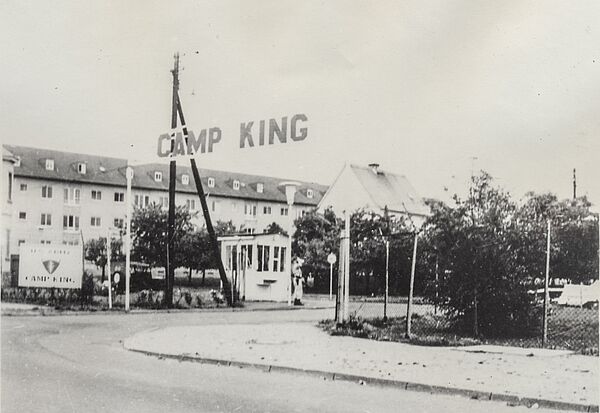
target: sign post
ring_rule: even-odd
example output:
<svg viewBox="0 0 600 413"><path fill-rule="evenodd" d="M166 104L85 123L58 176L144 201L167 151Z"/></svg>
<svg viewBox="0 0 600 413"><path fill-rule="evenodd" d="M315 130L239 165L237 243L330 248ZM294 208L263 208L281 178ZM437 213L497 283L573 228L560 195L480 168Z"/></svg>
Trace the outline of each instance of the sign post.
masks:
<svg viewBox="0 0 600 413"><path fill-rule="evenodd" d="M133 169L129 165L126 170L127 185L126 198L126 226L125 253L126 257L125 280L125 311L129 311L130 307L130 282L131 276L130 261L131 239L131 193L132 181L134 173Z"/></svg>
<svg viewBox="0 0 600 413"><path fill-rule="evenodd" d="M406 338L410 338L411 334L412 305L413 297L414 281L416 265L417 248L418 240L418 232L415 232L412 260L410 280L409 290L409 294L407 306L406 332Z"/></svg>
<svg viewBox="0 0 600 413"><path fill-rule="evenodd" d="M332 300L332 296L333 278L333 264L335 264L337 260L337 256L333 253L331 253L327 256L327 260L330 265L330 271L329 296L329 300Z"/></svg>

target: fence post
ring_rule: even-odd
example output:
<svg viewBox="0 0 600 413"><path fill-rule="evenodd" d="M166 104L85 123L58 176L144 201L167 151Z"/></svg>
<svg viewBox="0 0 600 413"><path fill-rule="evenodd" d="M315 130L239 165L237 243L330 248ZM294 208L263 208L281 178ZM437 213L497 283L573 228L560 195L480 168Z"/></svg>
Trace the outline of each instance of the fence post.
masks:
<svg viewBox="0 0 600 413"><path fill-rule="evenodd" d="M389 241L387 238L385 242L386 248L386 256L385 279L385 286L384 307L384 311L383 320L386 321L387 319L387 307L389 296Z"/></svg>
<svg viewBox="0 0 600 413"><path fill-rule="evenodd" d="M407 306L406 334L406 338L410 338L411 332L412 305L413 295L414 282L416 263L416 258L418 238L418 234L416 231L415 234L412 261L411 270L409 290L409 294Z"/></svg>
<svg viewBox="0 0 600 413"><path fill-rule="evenodd" d="M551 240L550 236L551 224L550 220L548 218L547 225L547 239L546 262L546 267L544 289L543 315L543 326L542 347L544 348L547 343L548 312L549 298L549 293L548 289L549 279L550 253L550 244Z"/></svg>

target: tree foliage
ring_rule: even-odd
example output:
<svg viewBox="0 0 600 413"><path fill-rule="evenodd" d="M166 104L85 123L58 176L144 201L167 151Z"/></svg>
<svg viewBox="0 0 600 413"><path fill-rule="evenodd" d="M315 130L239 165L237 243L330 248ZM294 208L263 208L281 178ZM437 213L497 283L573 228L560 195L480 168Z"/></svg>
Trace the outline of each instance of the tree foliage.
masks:
<svg viewBox="0 0 600 413"><path fill-rule="evenodd" d="M136 261L140 261L156 267L166 267L167 259L167 233L168 213L158 205L154 203L144 208L135 208L132 218L132 259ZM193 231L193 226L191 222L192 216L188 208L184 207L176 207L175 212L175 220L174 241L175 251L182 251L183 242L186 240L186 235ZM184 265L184 261L183 254L177 253L173 258L174 268L180 267Z"/></svg>

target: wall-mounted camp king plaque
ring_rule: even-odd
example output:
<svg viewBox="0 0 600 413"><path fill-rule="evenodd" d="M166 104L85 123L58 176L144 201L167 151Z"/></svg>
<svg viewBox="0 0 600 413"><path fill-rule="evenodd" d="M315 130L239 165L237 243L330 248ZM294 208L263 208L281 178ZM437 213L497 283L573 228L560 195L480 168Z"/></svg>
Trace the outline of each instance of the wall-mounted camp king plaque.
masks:
<svg viewBox="0 0 600 413"><path fill-rule="evenodd" d="M82 256L82 246L58 246L31 244L23 244L20 246L19 269L19 275L18 286L23 287L66 288L81 288L82 284L82 273L83 269Z"/></svg>

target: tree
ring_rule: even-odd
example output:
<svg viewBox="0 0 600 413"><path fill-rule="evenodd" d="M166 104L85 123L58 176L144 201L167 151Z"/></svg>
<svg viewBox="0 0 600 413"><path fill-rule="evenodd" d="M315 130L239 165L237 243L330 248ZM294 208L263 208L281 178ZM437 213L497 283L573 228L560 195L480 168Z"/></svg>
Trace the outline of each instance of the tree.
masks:
<svg viewBox="0 0 600 413"><path fill-rule="evenodd" d="M315 211L310 212L295 220L295 232L292 241L292 254L305 259L303 270L307 273L313 273L316 285L328 285L329 269L329 265L327 262L327 255L332 252L337 255L339 250L339 235L342 224L331 209L326 209L322 215Z"/></svg>
<svg viewBox="0 0 600 413"><path fill-rule="evenodd" d="M280 225L275 222L273 222L266 227L264 232L268 234L281 234L287 236L288 234Z"/></svg>
<svg viewBox="0 0 600 413"><path fill-rule="evenodd" d="M97 267L102 269L102 275L101 280L104 281L107 261L106 252L106 238L101 237L97 239L91 239L86 242L84 247L85 251L85 259L94 263ZM122 251L122 247L123 243L121 238L113 238L111 241L111 260L115 261L119 261L124 259Z"/></svg>
<svg viewBox="0 0 600 413"><path fill-rule="evenodd" d="M216 261L210 242L209 235L205 228L200 228L202 229L185 234L181 242L181 248L179 252L180 256L179 260L183 266L188 268L189 272L189 282L191 285L192 270L198 270L203 272L202 285L205 281L206 269L218 267Z"/></svg>
<svg viewBox="0 0 600 413"><path fill-rule="evenodd" d="M531 277L528 270L529 253L516 212L517 208L510 198L509 194L494 186L490 174L483 172L473 178L471 191L467 199L462 200L455 196L453 206L437 205L426 223L424 237L429 256L435 254L441 273L438 290L442 299L440 305L463 326L470 329L474 335L505 335L528 332L540 321L533 298L527 291L531 286ZM435 272L430 262L425 273L431 283ZM433 289L427 289L431 299Z"/></svg>
<svg viewBox="0 0 600 413"><path fill-rule="evenodd" d="M154 202L145 208L136 208L134 211L131 224L132 228L132 259L136 261L140 261L155 267L167 267L167 223L168 213ZM185 235L189 233L193 230L193 226L191 222L192 216L188 208L184 207L176 207L175 212L175 232L174 230L175 251L181 251L182 243ZM172 264L174 268L180 267L184 264L183 259L181 254L177 254L173 257Z"/></svg>

